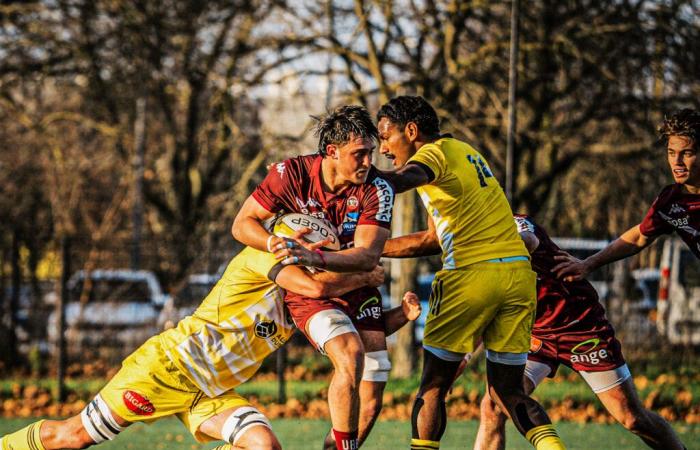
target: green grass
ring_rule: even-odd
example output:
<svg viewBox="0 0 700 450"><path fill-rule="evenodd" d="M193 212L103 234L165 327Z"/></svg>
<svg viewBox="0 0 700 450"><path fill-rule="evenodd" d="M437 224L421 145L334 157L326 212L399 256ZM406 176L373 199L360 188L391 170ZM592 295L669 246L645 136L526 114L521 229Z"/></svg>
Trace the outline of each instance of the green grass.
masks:
<svg viewBox="0 0 700 450"><path fill-rule="evenodd" d="M150 425L134 424L114 441L103 444L98 448L108 450L131 449L180 450L211 449L215 443L203 445L197 443L176 419L165 419ZM639 439L619 426L613 425L558 423L556 427L569 449L579 450L602 449L629 450L646 448ZM307 420L285 419L273 421L273 427L285 449L290 450L301 450L320 448L322 440L329 427L329 422L321 420ZM410 437L410 423L388 421L378 423L362 450L408 449ZM478 424L474 421L458 422L450 422L445 436L442 441L441 449L467 449L472 447ZM675 423L674 427L690 450L700 450L700 426L690 426ZM532 449L509 423L507 433L508 449ZM2 419L0 423L0 436L29 424L31 419Z"/></svg>

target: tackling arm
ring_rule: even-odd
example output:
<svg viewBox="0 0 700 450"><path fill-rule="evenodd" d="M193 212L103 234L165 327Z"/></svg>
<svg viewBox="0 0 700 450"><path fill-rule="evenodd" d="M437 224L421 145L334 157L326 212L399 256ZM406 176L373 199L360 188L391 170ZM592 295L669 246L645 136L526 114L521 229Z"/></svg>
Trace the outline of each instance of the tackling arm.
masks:
<svg viewBox="0 0 700 450"><path fill-rule="evenodd" d="M269 251L276 245L283 242L284 239L270 234L262 225L262 222L273 217L275 214L267 210L252 196L249 196L244 203L235 218L231 229L233 237L240 242L246 245L261 251ZM268 248L268 242L269 240L270 248Z"/></svg>
<svg viewBox="0 0 700 450"><path fill-rule="evenodd" d="M383 283L384 277L384 270L382 266L376 266L371 272L349 273L342 274L331 272L320 272L312 274L300 267L291 265L282 268L275 278L275 283L284 289L310 298L326 298L337 297L363 286L377 287Z"/></svg>
<svg viewBox="0 0 700 450"><path fill-rule="evenodd" d="M385 312L385 334L388 336L394 333L409 322L414 321L420 316L422 308L417 295L412 292L406 292L402 300L402 304Z"/></svg>
<svg viewBox="0 0 700 450"><path fill-rule="evenodd" d="M286 248L276 251L275 255L284 265L297 264L322 268L338 272L352 272L372 270L379 262L384 245L391 231L379 226L366 224L357 226L354 236L354 246L337 252L317 251L298 246L291 248Z"/></svg>

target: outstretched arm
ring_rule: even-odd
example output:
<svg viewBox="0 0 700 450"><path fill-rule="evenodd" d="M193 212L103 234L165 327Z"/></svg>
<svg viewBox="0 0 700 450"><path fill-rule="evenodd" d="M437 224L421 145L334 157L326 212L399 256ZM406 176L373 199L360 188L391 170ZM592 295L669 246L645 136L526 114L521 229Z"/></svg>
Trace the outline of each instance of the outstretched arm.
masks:
<svg viewBox="0 0 700 450"><path fill-rule="evenodd" d="M581 279L594 270L604 265L633 255L639 252L651 244L655 240L642 234L638 224L625 232L617 239L600 251L584 260L580 260L570 255L561 255L555 256L555 260L562 261L551 270L559 277L569 281Z"/></svg>

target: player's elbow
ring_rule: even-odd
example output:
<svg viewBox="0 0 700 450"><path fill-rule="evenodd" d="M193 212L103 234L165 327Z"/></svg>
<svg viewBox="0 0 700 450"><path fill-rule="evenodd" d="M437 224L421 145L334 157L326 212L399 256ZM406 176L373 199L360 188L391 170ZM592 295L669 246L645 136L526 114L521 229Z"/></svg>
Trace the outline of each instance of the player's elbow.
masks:
<svg viewBox="0 0 700 450"><path fill-rule="evenodd" d="M233 223L231 227L231 231L232 235L237 241L242 242L244 225L243 224L244 220L239 213L234 219Z"/></svg>

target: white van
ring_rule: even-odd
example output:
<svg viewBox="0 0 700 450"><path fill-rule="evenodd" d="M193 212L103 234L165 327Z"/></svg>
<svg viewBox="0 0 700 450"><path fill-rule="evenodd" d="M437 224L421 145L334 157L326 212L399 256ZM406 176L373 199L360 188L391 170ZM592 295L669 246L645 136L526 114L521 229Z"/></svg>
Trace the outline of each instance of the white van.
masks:
<svg viewBox="0 0 700 450"><path fill-rule="evenodd" d="M664 242L660 268L660 277L658 301L657 327L660 333L666 337L671 344L678 345L700 345L700 262L680 239L670 239Z"/></svg>

